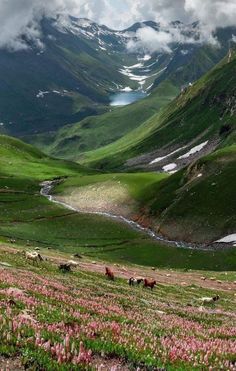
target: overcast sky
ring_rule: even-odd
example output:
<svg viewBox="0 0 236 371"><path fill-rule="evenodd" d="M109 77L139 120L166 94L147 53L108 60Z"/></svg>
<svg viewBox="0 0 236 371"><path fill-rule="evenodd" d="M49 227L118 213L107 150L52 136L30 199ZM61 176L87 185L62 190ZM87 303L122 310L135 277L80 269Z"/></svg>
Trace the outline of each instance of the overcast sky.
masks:
<svg viewBox="0 0 236 371"><path fill-rule="evenodd" d="M26 46L19 36L23 33L27 34L27 37L40 41L40 31L39 22L43 15L50 16L54 16L58 13L69 14L80 17L86 17L113 28L118 29L126 28L136 21L153 20L163 23L175 20L179 20L189 23L196 20L201 22L203 34L208 38L217 26L222 27L236 25L236 0L0 0L0 47L5 47L17 49L21 49Z"/></svg>

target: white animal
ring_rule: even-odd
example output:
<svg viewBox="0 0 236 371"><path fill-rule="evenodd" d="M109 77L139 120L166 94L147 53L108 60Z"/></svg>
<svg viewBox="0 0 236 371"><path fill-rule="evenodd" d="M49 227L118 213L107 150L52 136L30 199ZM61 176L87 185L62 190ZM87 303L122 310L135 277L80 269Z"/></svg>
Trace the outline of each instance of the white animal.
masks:
<svg viewBox="0 0 236 371"><path fill-rule="evenodd" d="M78 267L79 265L79 263L73 260L70 260L66 263L69 265L74 268Z"/></svg>
<svg viewBox="0 0 236 371"><path fill-rule="evenodd" d="M203 297L199 299L202 303L202 304L206 304L213 303L219 300L220 299L219 295L217 295L213 297Z"/></svg>
<svg viewBox="0 0 236 371"><path fill-rule="evenodd" d="M131 277L128 281L129 285L131 286L138 285L138 286L145 280L141 277L135 277L137 278Z"/></svg>
<svg viewBox="0 0 236 371"><path fill-rule="evenodd" d="M39 261L37 260L41 261L43 260L42 256L37 252L26 252L25 255L27 259L34 261Z"/></svg>

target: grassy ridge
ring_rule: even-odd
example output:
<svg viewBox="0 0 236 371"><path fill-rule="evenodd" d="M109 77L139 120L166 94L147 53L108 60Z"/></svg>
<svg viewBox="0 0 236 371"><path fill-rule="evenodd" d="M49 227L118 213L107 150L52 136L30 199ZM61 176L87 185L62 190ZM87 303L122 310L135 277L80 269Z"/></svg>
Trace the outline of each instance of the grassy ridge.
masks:
<svg viewBox="0 0 236 371"><path fill-rule="evenodd" d="M84 156L83 162L93 167L110 169L123 168L125 163L128 159L148 153L154 150L159 150L163 148L184 146L197 139L201 141L215 139L222 143L233 137L236 123L234 111L236 78L235 71L236 63L235 52L233 52L230 61L227 56L218 66L182 93L172 102L158 114L154 115L142 125L119 140L109 145L94 151L87 152Z"/></svg>

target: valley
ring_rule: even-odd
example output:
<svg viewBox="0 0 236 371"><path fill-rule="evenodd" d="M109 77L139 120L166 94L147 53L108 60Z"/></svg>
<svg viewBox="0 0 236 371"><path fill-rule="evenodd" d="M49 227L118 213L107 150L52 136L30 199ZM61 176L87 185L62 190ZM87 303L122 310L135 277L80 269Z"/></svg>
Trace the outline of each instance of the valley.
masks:
<svg viewBox="0 0 236 371"><path fill-rule="evenodd" d="M213 29L210 39L201 21L190 22L154 20L133 23L130 27L117 30L96 21L55 12L46 11L46 5L21 34L7 46L0 46L0 366L0 370L19 371L172 371L213 370L234 371L236 364L235 320L236 244L236 25L226 22ZM90 9L89 3L82 9Z"/></svg>

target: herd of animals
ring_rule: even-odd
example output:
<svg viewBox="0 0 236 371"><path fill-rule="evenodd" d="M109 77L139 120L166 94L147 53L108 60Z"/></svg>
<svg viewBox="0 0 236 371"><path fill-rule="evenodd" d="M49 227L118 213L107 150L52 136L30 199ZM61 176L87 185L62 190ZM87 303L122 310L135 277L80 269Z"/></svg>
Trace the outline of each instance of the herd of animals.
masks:
<svg viewBox="0 0 236 371"><path fill-rule="evenodd" d="M157 284L156 280L152 279L149 279L141 277L130 277L128 281L129 286L140 286L143 282L143 287L152 289L153 290L154 288ZM63 272L71 272L72 268L75 268L79 266L79 262L72 260L70 260L65 263L60 263L58 267L59 270ZM33 251L35 252L25 252L25 257L30 260L36 262L41 262L45 260L38 251ZM220 298L219 295L216 295L212 297L203 297L199 299L201 303L202 304L206 304L213 303L217 302ZM115 279L115 275L113 271L108 267L105 267L105 275L109 280L114 281ZM78 254L74 254L75 259L76 258L80 258L82 257Z"/></svg>

